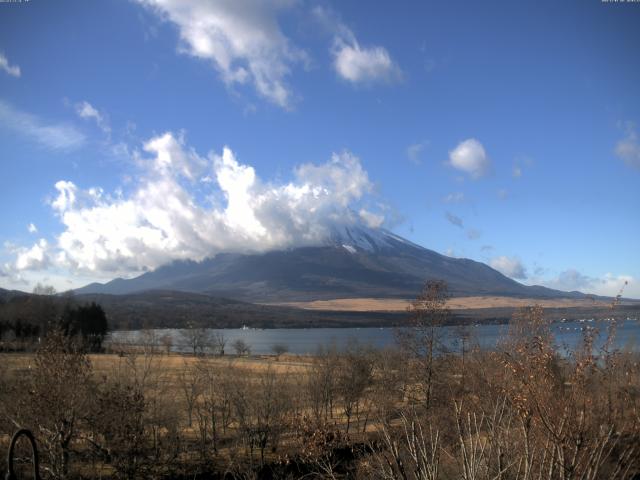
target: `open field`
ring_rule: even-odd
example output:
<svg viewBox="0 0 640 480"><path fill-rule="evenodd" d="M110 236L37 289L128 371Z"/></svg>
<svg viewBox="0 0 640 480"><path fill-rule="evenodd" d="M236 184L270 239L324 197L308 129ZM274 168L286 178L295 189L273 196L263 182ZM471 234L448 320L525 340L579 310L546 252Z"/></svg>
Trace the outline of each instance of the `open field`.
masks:
<svg viewBox="0 0 640 480"><path fill-rule="evenodd" d="M519 311L496 351L481 351L461 329L459 351L440 350L438 339L426 324L407 330L395 349L377 350L354 342L343 351L326 349L314 355L212 356L169 354L156 344L118 345L113 353L85 354L68 337L51 335L32 353L0 353L0 451L5 449L10 435L19 425L35 432L48 479L98 478L329 479L419 480L425 477L403 476L404 467L438 469L438 480L460 479L470 467L479 473L472 478L482 480L497 479L502 468L509 479L537 478L566 480L565 471L577 472L574 478L630 480L640 473L640 358L637 353L609 348L591 349L589 330L585 330L583 345L567 356L556 355L549 321L544 319L541 307ZM523 477L520 469L526 460L529 474ZM470 444L476 453L468 457Z"/></svg>
<svg viewBox="0 0 640 480"><path fill-rule="evenodd" d="M510 297L486 296L472 296L468 297L457 297L447 300L447 306L452 309L459 310L493 308L516 308L534 305L539 305L545 308L596 308L609 306L610 302L592 299L572 299L568 298L554 299L534 299ZM320 300L305 302L297 302L275 303L269 305L287 306L309 310L323 310L356 312L381 311L395 312L400 311L405 311L411 303L410 299L357 298L356 298Z"/></svg>
<svg viewBox="0 0 640 480"><path fill-rule="evenodd" d="M274 355L268 355L245 357L239 357L235 355L202 357L186 354L168 354L153 354L154 369L160 370L166 379L176 379L184 370L204 362L212 368L233 368L248 374L264 372L269 369L277 373L290 373L294 374L306 372L312 364L312 360L309 356L283 355L278 358ZM140 368L146 357L143 352L134 353L129 357L114 353L102 354L90 354L86 356L91 363L94 375L99 376L108 375L122 368L123 364L133 358ZM12 374L23 373L35 367L35 356L31 353L1 353L0 357L5 373Z"/></svg>

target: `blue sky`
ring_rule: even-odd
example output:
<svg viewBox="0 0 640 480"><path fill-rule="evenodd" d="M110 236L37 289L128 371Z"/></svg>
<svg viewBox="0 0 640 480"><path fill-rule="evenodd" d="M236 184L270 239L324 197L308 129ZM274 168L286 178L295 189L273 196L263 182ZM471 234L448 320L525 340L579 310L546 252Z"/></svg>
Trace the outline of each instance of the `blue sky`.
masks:
<svg viewBox="0 0 640 480"><path fill-rule="evenodd" d="M166 0L87 2L33 0L0 4L0 198L4 218L0 226L0 287L30 290L38 281L65 290L93 281L135 275L177 258L200 259L224 250L254 251L318 243L333 222L382 226L440 253L480 260L525 283L614 295L627 280L625 295L640 298L640 89L640 3L592 0L520 2L312 2L291 0L206 2Z"/></svg>

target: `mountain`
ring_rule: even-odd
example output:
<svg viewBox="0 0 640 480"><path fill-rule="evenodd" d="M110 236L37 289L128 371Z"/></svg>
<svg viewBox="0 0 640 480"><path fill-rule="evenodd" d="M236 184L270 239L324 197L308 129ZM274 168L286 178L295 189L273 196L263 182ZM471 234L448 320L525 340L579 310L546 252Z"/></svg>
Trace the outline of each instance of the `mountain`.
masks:
<svg viewBox="0 0 640 480"><path fill-rule="evenodd" d="M151 290L166 290L206 294L254 302L275 302L367 297L388 298L414 298L427 279L446 280L451 294L456 296L492 295L535 298L585 297L579 292L563 292L539 286L525 286L505 276L486 264L468 259L449 257L417 245L386 230L361 227L341 227L332 229L322 245L248 254L223 253L199 262L191 261L176 261L131 279L116 279L104 284L94 283L76 290L76 294L129 294Z"/></svg>
<svg viewBox="0 0 640 480"><path fill-rule="evenodd" d="M4 303L16 297L21 297L29 295L28 293L23 292L15 290L8 290L0 288L0 303Z"/></svg>

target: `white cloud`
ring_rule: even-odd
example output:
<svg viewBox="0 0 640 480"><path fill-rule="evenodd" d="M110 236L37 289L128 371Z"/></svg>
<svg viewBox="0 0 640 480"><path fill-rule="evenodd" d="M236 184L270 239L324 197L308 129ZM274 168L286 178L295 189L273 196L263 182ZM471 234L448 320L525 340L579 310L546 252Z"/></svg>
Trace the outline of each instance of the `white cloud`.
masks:
<svg viewBox="0 0 640 480"><path fill-rule="evenodd" d="M35 224L34 223L30 223L28 226L28 232L33 234L38 232L38 230Z"/></svg>
<svg viewBox="0 0 640 480"><path fill-rule="evenodd" d="M527 277L526 269L518 258L516 257L499 256L490 260L490 266L507 276L516 279L526 279Z"/></svg>
<svg viewBox="0 0 640 480"><path fill-rule="evenodd" d="M463 228L464 228L463 220L459 217L447 211L445 214L446 219L452 224L458 227Z"/></svg>
<svg viewBox="0 0 640 480"><path fill-rule="evenodd" d="M522 175L522 169L519 165L515 165L513 168L512 173L513 177L518 178L520 178Z"/></svg>
<svg viewBox="0 0 640 480"><path fill-rule="evenodd" d="M107 120L105 116L101 113L87 101L83 101L75 105L77 115L81 118L86 119L91 119L95 121L97 126L105 133L110 135L111 129Z"/></svg>
<svg viewBox="0 0 640 480"><path fill-rule="evenodd" d="M82 189L68 181L58 181L55 186L59 195L50 203L63 225L63 231L48 251L48 257L54 266L83 274L92 274L112 277L117 274L126 276L157 267L173 260L184 259L200 260L220 252L250 252L305 245L319 245L326 239L335 225L364 223L372 227L379 227L385 220L384 216L367 208L366 196L372 191L372 185L358 158L348 152L336 153L325 164L302 164L293 171L293 181L277 184L261 181L253 167L239 162L235 154L226 146L222 152L202 157L186 146L182 137L167 133L149 140L144 147L150 158L139 158L146 168L128 194L107 194L98 188ZM40 266L23 261L20 265L25 268Z"/></svg>
<svg viewBox="0 0 640 480"><path fill-rule="evenodd" d="M179 49L183 53L213 62L223 81L228 85L251 83L260 95L279 106L287 108L291 106L292 94L286 82L293 64L306 59L306 54L291 44L278 25L277 14L280 10L291 7L295 2L284 0L227 0L212 2L204 2L197 0L137 0L178 27L182 44Z"/></svg>
<svg viewBox="0 0 640 480"><path fill-rule="evenodd" d="M18 78L21 76L21 70L19 66L10 64L7 58L4 54L0 52L0 70L4 70L8 75Z"/></svg>
<svg viewBox="0 0 640 480"><path fill-rule="evenodd" d="M627 275L616 275L611 273L607 273L599 277L592 277L584 274L575 269L569 269L562 272L555 277L547 280L542 280L538 282L551 288L567 291L580 291L584 293L590 293L598 295L613 297L622 292L623 297L640 298L640 283L633 276Z"/></svg>
<svg viewBox="0 0 640 480"><path fill-rule="evenodd" d="M15 268L18 270L41 270L45 268L49 265L49 258L48 253L49 247L48 243L45 239L41 239L29 249L19 249L15 263Z"/></svg>
<svg viewBox="0 0 640 480"><path fill-rule="evenodd" d="M579 290L586 288L590 288L594 279L585 275L574 269L570 269L560 273L556 278L546 282L546 284L555 288L568 291Z"/></svg>
<svg viewBox="0 0 640 480"><path fill-rule="evenodd" d="M472 138L463 141L458 144L455 149L449 152L449 165L472 176L474 178L479 178L485 175L489 170L491 166L491 162L483 146L478 140Z"/></svg>
<svg viewBox="0 0 640 480"><path fill-rule="evenodd" d="M632 122L627 122L625 128L626 132L626 136L616 144L615 150L615 154L629 166L635 168L640 169L640 145L635 126Z"/></svg>
<svg viewBox="0 0 640 480"><path fill-rule="evenodd" d="M340 77L353 83L390 82L401 78L402 74L400 69L392 59L389 53L384 47L378 46L362 47L351 30L342 22L334 12L321 7L316 7L313 12L316 17L325 28L333 33L333 43L331 51L334 61L334 68Z"/></svg>
<svg viewBox="0 0 640 480"><path fill-rule="evenodd" d="M413 163L417 165L421 164L421 154L425 147L425 143L418 143L410 145L407 149L407 156L409 160Z"/></svg>
<svg viewBox="0 0 640 480"><path fill-rule="evenodd" d="M339 40L334 47L334 66L337 72L341 77L354 83L374 81L388 81L394 79L397 75L397 69L386 49L382 47L361 48L357 42L349 43Z"/></svg>
<svg viewBox="0 0 640 480"><path fill-rule="evenodd" d="M606 273L603 277L599 278L595 283L593 287L593 293L601 295L616 297L616 295L620 294L624 297L640 298L640 284L635 278L629 275L615 275L611 273Z"/></svg>
<svg viewBox="0 0 640 480"><path fill-rule="evenodd" d="M453 192L448 194L441 200L445 203L460 203L465 201L465 194L462 192Z"/></svg>
<svg viewBox="0 0 640 480"><path fill-rule="evenodd" d="M200 176L206 167L207 163L206 159L201 157L192 149L185 147L185 143L183 135L175 136L171 133L166 133L162 135L151 139L144 145L144 150L152 153L156 155L153 164L155 171L161 175L168 176L176 174L184 177L190 180L193 180Z"/></svg>
<svg viewBox="0 0 640 480"><path fill-rule="evenodd" d="M70 150L78 148L84 144L85 140L85 136L72 126L67 124L49 124L34 115L17 110L7 103L0 100L0 127L32 140L45 147L56 150Z"/></svg>
<svg viewBox="0 0 640 480"><path fill-rule="evenodd" d="M381 227L385 220L384 215L379 215L368 211L362 208L359 212L359 216L368 227L373 228L377 228Z"/></svg>
<svg viewBox="0 0 640 480"><path fill-rule="evenodd" d="M58 181L55 185L56 190L58 190L58 196L51 204L53 208L61 212L72 208L75 203L76 199L76 195L77 189L75 185L71 182L67 181Z"/></svg>

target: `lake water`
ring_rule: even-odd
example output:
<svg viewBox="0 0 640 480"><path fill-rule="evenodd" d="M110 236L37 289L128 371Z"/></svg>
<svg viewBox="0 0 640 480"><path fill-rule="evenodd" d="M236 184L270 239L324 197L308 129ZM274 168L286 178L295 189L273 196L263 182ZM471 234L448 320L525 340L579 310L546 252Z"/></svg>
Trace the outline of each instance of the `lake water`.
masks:
<svg viewBox="0 0 640 480"><path fill-rule="evenodd" d="M308 329L210 329L210 333L221 333L226 341L226 353L233 353L232 343L238 339L244 340L251 348L252 354L272 354L272 346L276 344L286 345L290 353L299 354L314 354L320 346L334 345L341 350L350 342L355 340L361 344L382 348L395 345L394 328L310 328ZM555 337L557 347L561 350L574 348L581 340L585 329L595 329L600 333L596 344L600 345L604 342L609 325L608 321L593 320L580 320L554 323L552 327ZM640 320L636 319L618 320L616 339L614 343L617 348L640 351ZM478 325L466 327L474 343L489 349L494 348L498 340L507 330L508 325ZM189 351L180 329L159 329L152 332L158 338L165 335L171 336L174 351ZM109 341L136 344L142 343L143 331L115 331L110 334ZM459 350L459 327L441 327L441 337L445 345L452 350Z"/></svg>

